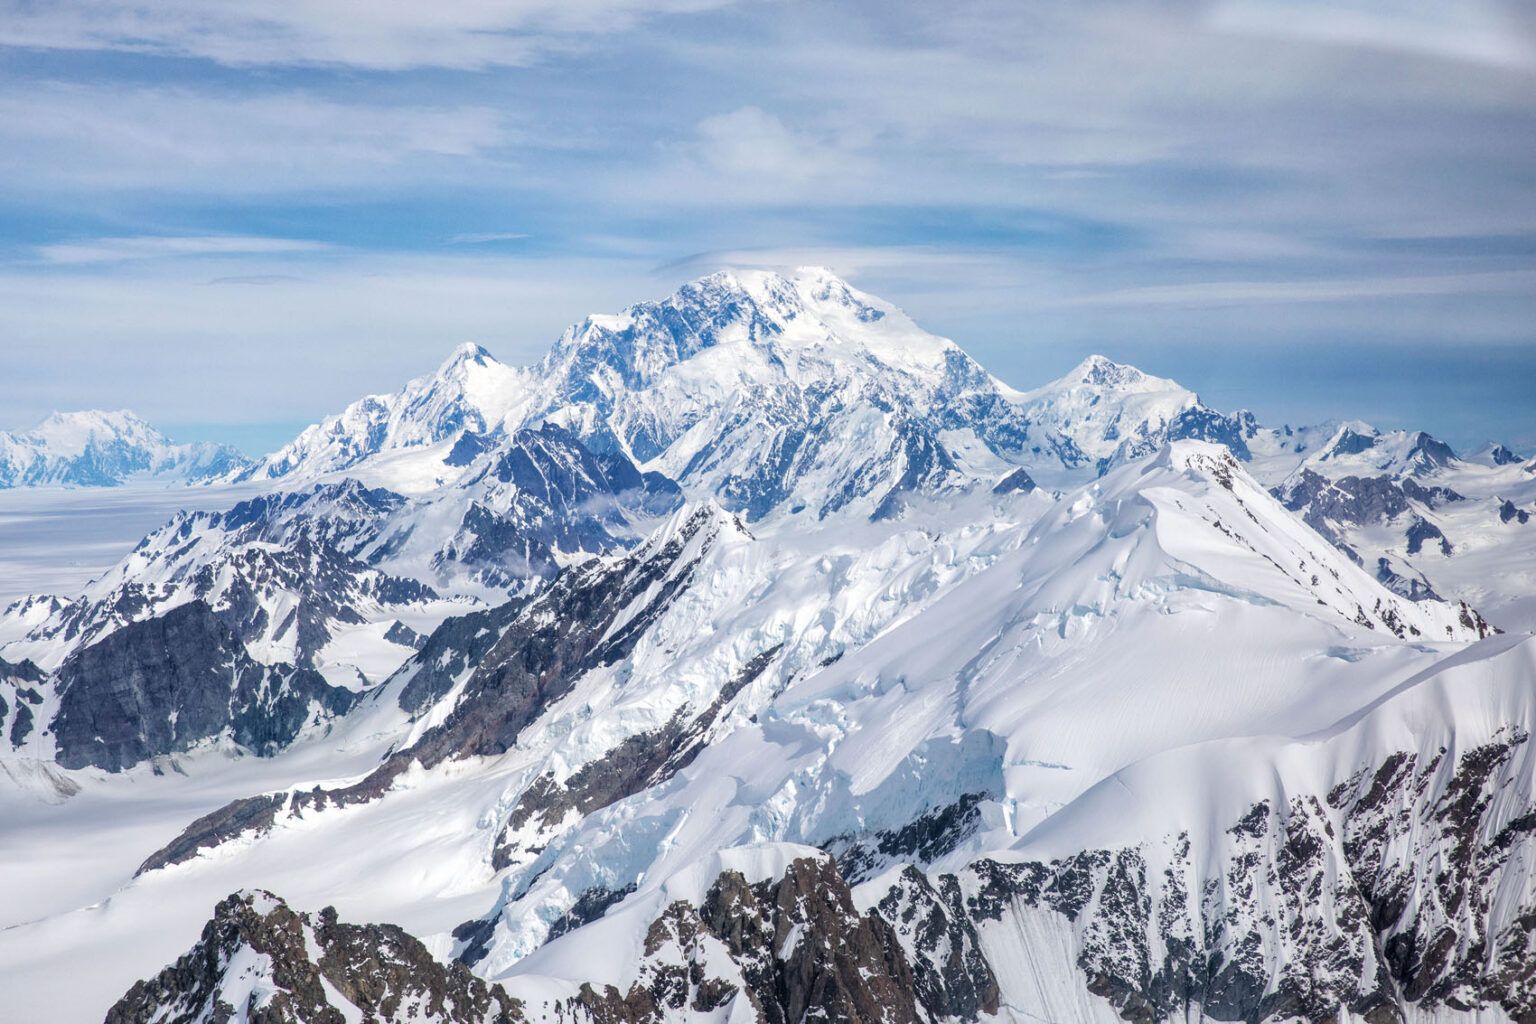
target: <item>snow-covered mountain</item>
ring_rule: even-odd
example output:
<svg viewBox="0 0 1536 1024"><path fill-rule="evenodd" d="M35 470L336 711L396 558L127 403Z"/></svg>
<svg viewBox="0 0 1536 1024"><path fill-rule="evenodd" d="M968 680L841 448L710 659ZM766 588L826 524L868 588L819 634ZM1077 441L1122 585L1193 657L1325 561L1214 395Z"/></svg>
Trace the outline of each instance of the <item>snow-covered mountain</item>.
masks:
<svg viewBox="0 0 1536 1024"><path fill-rule="evenodd" d="M261 464L273 489L222 512L178 515L82 596L20 601L0 619L0 720L27 733L0 753L0 871L18 880L0 923L0 1017L147 1021L228 1019L620 1022L985 1021L1510 1022L1536 1015L1535 653L1527 629L1498 634L1480 613L1490 596L1507 624L1536 592L1526 568L1536 481L1516 459L1460 457L1424 434L1382 434L1360 423L1274 428L1212 410L1180 385L1098 357L1028 393L1002 385L955 345L821 270L711 275L666 298L574 325L536 367L510 371L475 347L395 395L363 400Z"/></svg>
<svg viewBox="0 0 1536 1024"><path fill-rule="evenodd" d="M620 456L596 457L560 429L549 425L537 431L516 431L499 446L474 449L462 465L451 465L473 434L463 435L443 466L460 479L429 494L409 497L346 478L248 499L223 512L179 513L78 596L42 604L36 599L17 601L0 615L0 648L52 668L73 652L123 627L195 601L206 603L259 661L314 666L347 685L382 678L410 654L413 642L448 615L535 585L565 564L625 546L640 525L671 511L680 500L675 484L654 474L642 474Z"/></svg>
<svg viewBox="0 0 1536 1024"><path fill-rule="evenodd" d="M1526 631L1536 628L1536 602L1531 599L1529 582L1536 578L1536 536L1527 529L1536 510L1536 480L1521 471L1517 459L1461 458L1447 445L1421 432L1380 433L1361 423L1341 424L1330 438L1287 469L1283 460L1268 459L1274 492L1291 510L1393 590L1413 598L1454 598L1471 602L1502 628Z"/></svg>
<svg viewBox="0 0 1536 1024"><path fill-rule="evenodd" d="M1095 355L1059 381L1023 394L996 380L952 341L925 332L891 304L859 291L820 267L793 273L723 272L692 282L663 300L637 304L616 315L594 315L568 329L541 362L524 370L507 369L477 345L461 348L436 374L413 381L395 395L371 396L307 431L242 476L309 478L371 466L370 482L400 490L441 484L440 457L466 435L476 447L521 428L559 424L597 454L615 453L678 482L693 499L711 498L755 521L782 511L823 516L855 503L867 514L894 514L907 494L941 492L983 480L992 485L1019 466L1051 483L1091 475L1113 456L1139 457L1178 437L1222 440L1241 449L1246 420L1217 414L1180 386ZM429 457L378 457L408 451Z"/></svg>
<svg viewBox="0 0 1536 1024"><path fill-rule="evenodd" d="M435 373L411 381L397 393L364 397L334 416L305 429L292 442L248 466L240 467L229 476L234 481L275 480L287 477L310 478L347 469L377 455L433 445L469 432L482 435L496 431L523 391L522 375L495 360L482 346L468 342L456 349ZM423 486L430 488L438 481L429 478Z"/></svg>
<svg viewBox="0 0 1536 1024"><path fill-rule="evenodd" d="M116 486L135 478L175 481L206 481L239 471L250 461L233 448L209 443L176 444L132 413L124 410L53 413L35 428L21 432L0 432L0 488L52 485L83 486Z"/></svg>
<svg viewBox="0 0 1536 1024"><path fill-rule="evenodd" d="M1467 610L1402 602L1292 517L1223 448L1187 441L1064 497L978 543L965 563L892 525L862 566L801 535L755 537L741 520L711 505L686 510L629 556L569 573L532 602L444 634L357 713L410 721L409 740L367 774L250 797L204 817L147 861L130 903L171 886L215 894L256 857L292 892L334 892L352 872L385 889L426 869L498 893L493 910L453 929L457 955L522 1002L528 1019L670 1020L690 1006L781 1020L768 1009L865 1001L886 1019L1114 1020L1128 1009L1152 1018L1321 1019L1336 1008L1490 1006L1525 998L1499 972L1530 970L1510 907L1529 904L1513 865L1527 855L1530 759L1488 702L1526 721L1518 685L1531 677L1530 645L1497 637L1467 647L1483 631ZM1437 884L1425 858L1463 847L1480 869L1406 918L1383 918L1370 903ZM1442 770L1400 767L1418 708L1435 708L1441 732L1466 738ZM1455 899L1512 968L1476 966L1470 940L1439 941ZM355 847L359 827L373 838L344 865L318 867L320 850ZM904 579L900 601L870 602L869 586ZM809 593L852 617L801 614ZM452 657L453 635L475 645L469 658ZM1451 683L1478 694L1445 705ZM1130 811L1115 802L1122 785L1136 794Z"/></svg>

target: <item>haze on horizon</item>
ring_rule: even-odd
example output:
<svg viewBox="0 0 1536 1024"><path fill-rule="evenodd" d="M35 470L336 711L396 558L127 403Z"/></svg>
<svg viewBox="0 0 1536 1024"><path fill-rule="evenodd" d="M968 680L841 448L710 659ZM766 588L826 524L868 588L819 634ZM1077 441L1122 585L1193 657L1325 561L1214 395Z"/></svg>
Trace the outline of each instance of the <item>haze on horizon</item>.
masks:
<svg viewBox="0 0 1536 1024"><path fill-rule="evenodd" d="M633 0L372 6L71 0L47 6L0 0L0 398L4 429L25 429L54 409L129 407L182 440L227 440L256 453L366 392L388 391L437 365L457 342L479 340L509 364L534 361L570 321L653 297L719 267L825 264L959 343L1008 383L1030 388L1097 351L1187 384L1218 408L1251 407L1266 423L1344 417L1428 430L1464 447L1490 437L1536 449L1536 14L1501 0L1432 5L1413 0L1259 0L945 5Z"/></svg>

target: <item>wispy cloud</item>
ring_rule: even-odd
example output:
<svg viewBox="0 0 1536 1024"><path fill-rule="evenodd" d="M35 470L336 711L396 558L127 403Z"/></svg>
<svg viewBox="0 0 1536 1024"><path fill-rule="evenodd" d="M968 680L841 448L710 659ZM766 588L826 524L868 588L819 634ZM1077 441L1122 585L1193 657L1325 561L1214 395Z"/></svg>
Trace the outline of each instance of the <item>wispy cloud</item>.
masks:
<svg viewBox="0 0 1536 1024"><path fill-rule="evenodd" d="M1536 288L1536 271L1509 271L1446 275L1263 281L1203 281L1119 289L1058 298L1049 304L1065 307L1082 306L1245 306L1278 304L1355 302L1366 299L1408 299L1477 294L1530 295Z"/></svg>
<svg viewBox="0 0 1536 1024"><path fill-rule="evenodd" d="M1403 50L1454 60L1526 69L1536 67L1536 46L1518 21L1496 0L1458 0L1452 3L1410 0L1226 0L1212 11L1211 24L1219 29L1325 42L1337 45Z"/></svg>
<svg viewBox="0 0 1536 1024"><path fill-rule="evenodd" d="M453 235L449 240L451 244L467 244L471 245L524 240L531 237L529 233L519 232L478 232L476 233L462 233Z"/></svg>
<svg viewBox="0 0 1536 1024"><path fill-rule="evenodd" d="M47 263L70 265L184 257L203 257L266 254L298 254L324 251L332 247L324 243L303 240L246 236L147 236L110 237L41 246L37 251L38 258Z"/></svg>
<svg viewBox="0 0 1536 1024"><path fill-rule="evenodd" d="M356 3L345 0L232 0L216 3L182 0L70 0L41 4L19 0L0 3L0 44L42 49L109 50L209 59L231 65L339 65L394 70L421 67L476 68L529 63L547 50L573 45L584 38L625 32L650 16L694 12L718 6L726 0L437 0L431 3L394 2Z"/></svg>
<svg viewBox="0 0 1536 1024"><path fill-rule="evenodd" d="M318 186L389 180L397 182L466 159L484 156L515 138L504 113L481 105L431 106L338 100L308 91L250 91L48 83L0 90L0 172L13 188L138 188L210 190L225 194L257 190L297 191Z"/></svg>
<svg viewBox="0 0 1536 1024"><path fill-rule="evenodd" d="M1534 72L1526 61L1536 13L1512 0L1200 0L1031 0L727 3L710 0L452 0L423 4L337 0L60 0L0 0L0 44L32 47L0 71L0 237L13 262L0 269L0 338L69 353L80 369L62 376L54 362L7 363L0 398L15 407L52 388L117 390L137 371L111 361L128 348L307 366L299 392L250 362L234 372L253 386L216 402L268 403L276 416L304 415L281 403L345 399L436 362L441 344L475 336L543 343L568 319L657 294L718 266L828 264L971 348L1004 378L1026 386L1098 349L1146 354L1177 345L1229 353L1260 347L1536 344L1536 249ZM332 250L227 250L242 239L297 236ZM122 242L171 232L221 243Z"/></svg>

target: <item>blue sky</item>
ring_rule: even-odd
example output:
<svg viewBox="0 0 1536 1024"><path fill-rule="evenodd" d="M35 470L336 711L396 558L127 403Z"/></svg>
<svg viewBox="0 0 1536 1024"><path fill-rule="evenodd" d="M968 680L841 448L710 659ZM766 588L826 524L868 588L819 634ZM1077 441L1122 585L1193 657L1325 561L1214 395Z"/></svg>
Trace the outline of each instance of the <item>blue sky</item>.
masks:
<svg viewBox="0 0 1536 1024"><path fill-rule="evenodd" d="M964 345L1004 380L1029 388L1097 351L1187 383L1219 407L1250 407L1269 423L1357 415L1384 427L1421 426L1464 445L1495 436L1536 451L1536 18L1530 5L1487 0L1251 0L923 4L676 0L481 0L364 4L338 0L61 0L52 4L0 1L0 428L26 427L54 408L130 407L183 437L225 439L259 451L363 393L390 389L435 365L460 340L478 340L512 363L535 359L569 321L654 296L720 266L828 265Z"/></svg>

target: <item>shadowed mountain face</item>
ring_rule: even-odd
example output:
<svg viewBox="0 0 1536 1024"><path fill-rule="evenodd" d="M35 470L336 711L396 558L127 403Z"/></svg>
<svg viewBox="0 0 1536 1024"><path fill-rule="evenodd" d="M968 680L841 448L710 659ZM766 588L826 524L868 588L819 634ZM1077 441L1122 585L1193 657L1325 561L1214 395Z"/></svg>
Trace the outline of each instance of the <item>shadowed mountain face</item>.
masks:
<svg viewBox="0 0 1536 1024"><path fill-rule="evenodd" d="M226 738L256 753L270 756L289 744L307 724L346 713L356 699L352 691L332 686L312 670L258 664L205 604L193 602L159 617L132 624L75 654L63 664L52 680L60 702L52 725L59 765L68 768L96 767L115 772L159 755L185 752L211 739Z"/></svg>

